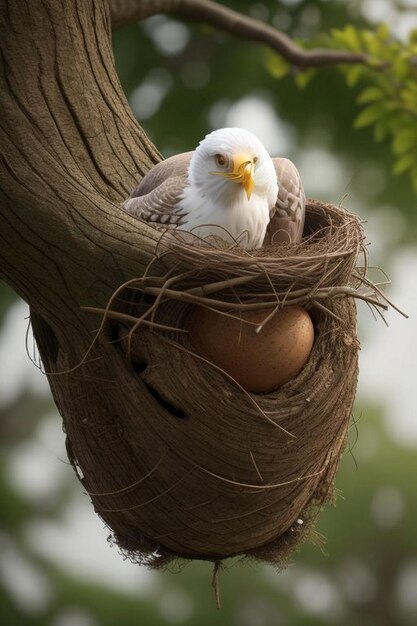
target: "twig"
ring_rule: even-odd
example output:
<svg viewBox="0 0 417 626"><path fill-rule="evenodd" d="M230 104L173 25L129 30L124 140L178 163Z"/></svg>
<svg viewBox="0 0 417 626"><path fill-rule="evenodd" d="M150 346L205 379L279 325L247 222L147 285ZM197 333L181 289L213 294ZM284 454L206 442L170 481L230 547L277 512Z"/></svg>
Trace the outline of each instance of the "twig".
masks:
<svg viewBox="0 0 417 626"><path fill-rule="evenodd" d="M373 283L368 279L365 276L360 279L366 284L366 285L370 287L374 290L395 310L400 314L407 319L409 318L408 314L407 314L396 306L392 301L388 299L388 298L383 291L379 288L377 283Z"/></svg>
<svg viewBox="0 0 417 626"><path fill-rule="evenodd" d="M244 303L240 303L218 300L214 301L213 299L194 295L184 291L178 291L170 289L163 289L164 295L174 300L203 305L213 306L215 304L216 308L230 310L257 310L276 306L276 299L268 302ZM374 297L372 293L366 294L348 286L321 288L314 291L314 300L329 297L343 297L348 296L364 300L387 311L388 306ZM304 304L312 299L311 298L302 296L293 298L288 296L288 301L291 305L298 304ZM151 295L158 296L162 290L158 288L143 286L143 292ZM309 290L305 290L307 294Z"/></svg>
<svg viewBox="0 0 417 626"><path fill-rule="evenodd" d="M226 279L222 281L215 282L207 285L203 285L189 289L188 288L187 293L191 294L204 296L235 286L243 284L257 278L260 274L256 274L250 275L236 277L232 279Z"/></svg>
<svg viewBox="0 0 417 626"><path fill-rule="evenodd" d="M214 590L215 596L216 605L217 609L221 609L220 595L219 576L220 569L221 565L221 562L217 559L214 563L212 581L212 586Z"/></svg>
<svg viewBox="0 0 417 626"><path fill-rule="evenodd" d="M124 313L110 310L106 310L105 308L89 307L80 307L83 311L100 314L107 318L123 321L136 324L138 320L138 318ZM147 325L153 328L156 328L160 330L164 330L185 333L189 332L187 330L180 328L173 327L161 324L144 319L141 320L141 324Z"/></svg>

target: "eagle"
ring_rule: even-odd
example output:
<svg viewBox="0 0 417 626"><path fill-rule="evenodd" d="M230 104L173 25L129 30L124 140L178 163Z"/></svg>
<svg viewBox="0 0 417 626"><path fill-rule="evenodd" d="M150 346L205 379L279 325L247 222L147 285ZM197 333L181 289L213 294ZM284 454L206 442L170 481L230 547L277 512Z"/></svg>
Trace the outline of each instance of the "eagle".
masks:
<svg viewBox="0 0 417 626"><path fill-rule="evenodd" d="M256 249L268 244L283 242L299 242L302 237L305 214L305 195L299 172L293 163L285 158L272 158L260 140L253 133L241 128L222 128L209 133L199 144L195 150L170 157L154 166L143 178L123 205L124 210L131 215L150 224L168 229L175 228L191 232L203 239L212 235L237 241L242 248Z"/></svg>

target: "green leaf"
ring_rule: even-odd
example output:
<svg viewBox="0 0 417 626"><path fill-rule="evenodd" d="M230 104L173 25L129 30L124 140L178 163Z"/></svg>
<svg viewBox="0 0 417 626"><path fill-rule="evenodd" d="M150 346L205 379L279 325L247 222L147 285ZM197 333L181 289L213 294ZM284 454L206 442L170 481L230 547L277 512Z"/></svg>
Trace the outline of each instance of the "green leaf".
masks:
<svg viewBox="0 0 417 626"><path fill-rule="evenodd" d="M387 112L387 108L385 103L379 102L369 106L362 111L356 119L354 123L354 128L362 128L372 124L384 116Z"/></svg>
<svg viewBox="0 0 417 626"><path fill-rule="evenodd" d="M393 69L396 77L401 80L405 79L408 75L409 69L409 64L407 58L404 56L400 56L394 61L393 65Z"/></svg>
<svg viewBox="0 0 417 626"><path fill-rule="evenodd" d="M412 168L417 162L417 157L416 153L409 153L403 156L399 159L396 162L393 169L393 174L398 175L403 173Z"/></svg>
<svg viewBox="0 0 417 626"><path fill-rule="evenodd" d="M303 89L308 85L312 78L316 75L317 71L317 70L313 68L309 68L309 69L303 71L296 74L295 77L295 82L297 86L301 89Z"/></svg>
<svg viewBox="0 0 417 626"><path fill-rule="evenodd" d="M383 90L377 87L367 87L364 91L362 91L357 100L358 103L363 104L372 102L383 99L386 95Z"/></svg>
<svg viewBox="0 0 417 626"><path fill-rule="evenodd" d="M369 30L364 30L361 34L366 50L369 54L378 58L380 57L381 45L376 36L374 32Z"/></svg>
<svg viewBox="0 0 417 626"><path fill-rule="evenodd" d="M392 147L394 154L399 155L409 151L409 150L413 148L417 148L417 138L415 129L411 127L397 133L394 138L392 143Z"/></svg>
<svg viewBox="0 0 417 626"><path fill-rule="evenodd" d="M356 84L363 73L363 68L362 66L358 64L348 68L346 71L346 79L348 87L352 87Z"/></svg>
<svg viewBox="0 0 417 626"><path fill-rule="evenodd" d="M349 24L345 27L344 31L344 38L347 46L351 50L355 52L361 52L362 48L358 31L353 25Z"/></svg>
<svg viewBox="0 0 417 626"><path fill-rule="evenodd" d="M407 81L407 87L401 90L399 95L400 95L401 100L411 109L415 111L417 111L417 94L413 89L409 89L408 85L410 84Z"/></svg>
<svg viewBox="0 0 417 626"><path fill-rule="evenodd" d="M346 43L344 31L337 29L331 29L331 34L333 41L334 46L337 47L342 48L346 48L347 44Z"/></svg>
<svg viewBox="0 0 417 626"><path fill-rule="evenodd" d="M267 69L271 76L277 79L283 78L285 76L290 72L291 67L284 58L278 55L274 54L269 54L267 62Z"/></svg>
<svg viewBox="0 0 417 626"><path fill-rule="evenodd" d="M349 24L342 30L338 29L333 29L330 31L333 41L333 45L337 47L350 50L356 52L362 52L362 46L359 32L353 25Z"/></svg>
<svg viewBox="0 0 417 626"><path fill-rule="evenodd" d="M382 119L382 120L376 122L374 128L374 138L376 142L380 142L384 140L387 136L389 132L389 123L386 119Z"/></svg>

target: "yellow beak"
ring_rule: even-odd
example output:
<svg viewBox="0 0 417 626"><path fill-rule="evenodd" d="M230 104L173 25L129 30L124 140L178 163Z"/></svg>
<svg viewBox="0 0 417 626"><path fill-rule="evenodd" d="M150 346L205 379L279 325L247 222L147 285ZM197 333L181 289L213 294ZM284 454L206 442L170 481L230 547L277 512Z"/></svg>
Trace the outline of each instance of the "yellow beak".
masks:
<svg viewBox="0 0 417 626"><path fill-rule="evenodd" d="M253 159L246 154L238 154L233 159L233 167L231 171L225 172L217 171L219 172L212 172L213 174L222 176L231 180L237 183L241 183L249 201L255 185L253 176L254 164Z"/></svg>

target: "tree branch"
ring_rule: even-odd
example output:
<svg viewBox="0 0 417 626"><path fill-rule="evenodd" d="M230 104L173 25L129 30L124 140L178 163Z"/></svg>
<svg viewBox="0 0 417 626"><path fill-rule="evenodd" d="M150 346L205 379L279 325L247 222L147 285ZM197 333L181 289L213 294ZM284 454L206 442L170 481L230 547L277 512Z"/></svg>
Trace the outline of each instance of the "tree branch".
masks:
<svg viewBox="0 0 417 626"><path fill-rule="evenodd" d="M294 66L299 68L316 67L337 64L366 64L370 62L369 57L364 54L338 50L320 49L314 49L306 50L295 44L291 38L269 25L242 14L210 0L108 0L109 4L112 25L114 29L136 20L141 20L153 15L172 13L190 20L209 24L224 31L243 39L265 44L278 53Z"/></svg>

